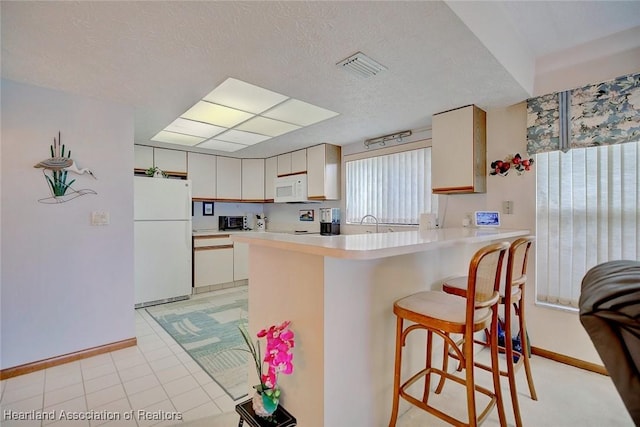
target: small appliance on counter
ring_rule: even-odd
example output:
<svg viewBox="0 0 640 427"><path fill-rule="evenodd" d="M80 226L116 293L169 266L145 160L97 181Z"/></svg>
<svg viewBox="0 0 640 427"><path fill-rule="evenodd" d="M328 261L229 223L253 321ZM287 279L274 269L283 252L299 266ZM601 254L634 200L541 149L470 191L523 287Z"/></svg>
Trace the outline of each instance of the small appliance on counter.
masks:
<svg viewBox="0 0 640 427"><path fill-rule="evenodd" d="M340 235L340 212L339 208L320 208L320 235Z"/></svg>
<svg viewBox="0 0 640 427"><path fill-rule="evenodd" d="M256 214L256 230L259 231L265 231L266 229L266 217L262 214Z"/></svg>
<svg viewBox="0 0 640 427"><path fill-rule="evenodd" d="M239 230L243 230L247 229L247 216L219 216L219 224L218 228L220 231Z"/></svg>

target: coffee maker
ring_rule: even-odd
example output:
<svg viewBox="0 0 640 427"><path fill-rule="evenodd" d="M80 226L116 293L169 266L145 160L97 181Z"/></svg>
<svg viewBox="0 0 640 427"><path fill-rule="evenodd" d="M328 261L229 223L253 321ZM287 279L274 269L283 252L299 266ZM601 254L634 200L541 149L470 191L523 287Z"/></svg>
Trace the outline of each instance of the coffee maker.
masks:
<svg viewBox="0 0 640 427"><path fill-rule="evenodd" d="M340 212L339 208L320 208L320 235L340 235Z"/></svg>

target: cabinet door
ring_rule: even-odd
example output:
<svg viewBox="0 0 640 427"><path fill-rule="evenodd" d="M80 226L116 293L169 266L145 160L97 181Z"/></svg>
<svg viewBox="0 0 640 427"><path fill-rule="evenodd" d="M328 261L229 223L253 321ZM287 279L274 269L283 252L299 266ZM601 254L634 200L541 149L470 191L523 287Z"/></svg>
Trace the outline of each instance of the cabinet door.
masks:
<svg viewBox="0 0 640 427"><path fill-rule="evenodd" d="M187 160L185 151L158 148L154 148L154 166L155 166L166 172L183 173L187 173Z"/></svg>
<svg viewBox="0 0 640 427"><path fill-rule="evenodd" d="M242 166L241 159L219 156L217 156L216 177L217 199L241 200L242 196Z"/></svg>
<svg viewBox="0 0 640 427"><path fill-rule="evenodd" d="M245 243L234 242L234 258L233 262L234 270L234 279L235 281L248 279L249 263L248 264L249 256L249 245Z"/></svg>
<svg viewBox="0 0 640 427"><path fill-rule="evenodd" d="M307 170L307 150L303 148L302 150L298 150L291 153L291 174L306 172Z"/></svg>
<svg viewBox="0 0 640 427"><path fill-rule="evenodd" d="M307 148L308 198L318 200L340 200L340 172L341 152L340 147L327 144L322 144Z"/></svg>
<svg viewBox="0 0 640 427"><path fill-rule="evenodd" d="M275 196L274 192L275 188L275 180L278 174L277 171L277 164L278 157L271 157L266 159L265 160L265 175L264 182L265 186L264 189L265 199L272 201Z"/></svg>
<svg viewBox="0 0 640 427"><path fill-rule="evenodd" d="M264 201L264 191L265 187L264 183L265 175L265 163L264 159L242 159L242 199L246 201Z"/></svg>
<svg viewBox="0 0 640 427"><path fill-rule="evenodd" d="M145 170L154 166L153 158L154 151L153 147L138 145L134 145L134 169L141 169Z"/></svg>
<svg viewBox="0 0 640 427"><path fill-rule="evenodd" d="M484 191L484 184L486 173L486 143L485 112L474 106L469 106L458 109L434 115L432 122L432 183L433 191L437 193L467 193Z"/></svg>
<svg viewBox="0 0 640 427"><path fill-rule="evenodd" d="M195 249L194 258L194 287L207 286L231 282L234 280L233 257L233 248L225 247L217 247L204 247Z"/></svg>
<svg viewBox="0 0 640 427"><path fill-rule="evenodd" d="M277 175L280 176L291 174L291 153L286 153L277 156Z"/></svg>
<svg viewBox="0 0 640 427"><path fill-rule="evenodd" d="M188 177L192 182L192 198L213 199L216 197L216 156L190 152L187 154L188 164Z"/></svg>

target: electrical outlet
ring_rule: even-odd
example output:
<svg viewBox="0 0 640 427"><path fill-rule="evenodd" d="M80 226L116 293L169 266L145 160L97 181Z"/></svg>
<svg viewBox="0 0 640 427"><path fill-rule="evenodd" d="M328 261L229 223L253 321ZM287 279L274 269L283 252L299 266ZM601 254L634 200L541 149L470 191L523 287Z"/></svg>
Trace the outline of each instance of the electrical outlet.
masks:
<svg viewBox="0 0 640 427"><path fill-rule="evenodd" d="M513 201L503 201L503 213L506 214L513 214Z"/></svg>

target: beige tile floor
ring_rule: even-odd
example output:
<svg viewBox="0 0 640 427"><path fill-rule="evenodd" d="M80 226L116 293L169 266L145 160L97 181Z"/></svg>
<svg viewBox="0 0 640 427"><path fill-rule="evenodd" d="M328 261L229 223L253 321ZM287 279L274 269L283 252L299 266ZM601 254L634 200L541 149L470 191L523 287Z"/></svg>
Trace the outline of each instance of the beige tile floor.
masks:
<svg viewBox="0 0 640 427"><path fill-rule="evenodd" d="M1 427L62 426L164 426L233 411L236 404L211 378L148 314L143 308L136 311L136 333L138 341L137 347L132 347L66 364L40 371L0 381L0 423ZM5 411L23 412L28 411L46 412L56 411L56 420L6 420ZM62 410L68 414L79 413L120 414L121 420L60 420ZM146 419L162 414L166 419L171 417L170 413L181 413L182 420L160 420ZM133 410L134 418L126 421L123 414ZM138 410L144 410L145 417L138 419Z"/></svg>
<svg viewBox="0 0 640 427"><path fill-rule="evenodd" d="M235 403L144 310L136 310L137 346L5 380L0 382L0 427L63 426L130 426L135 427L181 425L185 427L235 427L238 419L234 412ZM519 397L524 425L533 427L542 426L568 427L573 426L634 426L608 377L533 356L532 361L535 382L540 399L536 402L529 398L523 371L518 376ZM417 427L447 425L416 408L407 411L398 421L398 427ZM31 421L6 420L5 411L25 412L30 411L44 412L56 411L57 420ZM452 383L445 387L444 395L440 399L454 411L464 407L464 392ZM59 420L62 410L69 414L120 414L121 420ZM137 416L139 409L150 418L155 414L181 413L181 419L147 419ZM514 425L509 402L507 383L503 381L503 391L507 399L506 410L508 425ZM483 425L498 426L497 414L494 410ZM123 415L134 411L133 419L125 420ZM372 427L368 426L326 426L331 427ZM479 381L490 381L479 374ZM231 290L217 291L223 293Z"/></svg>

